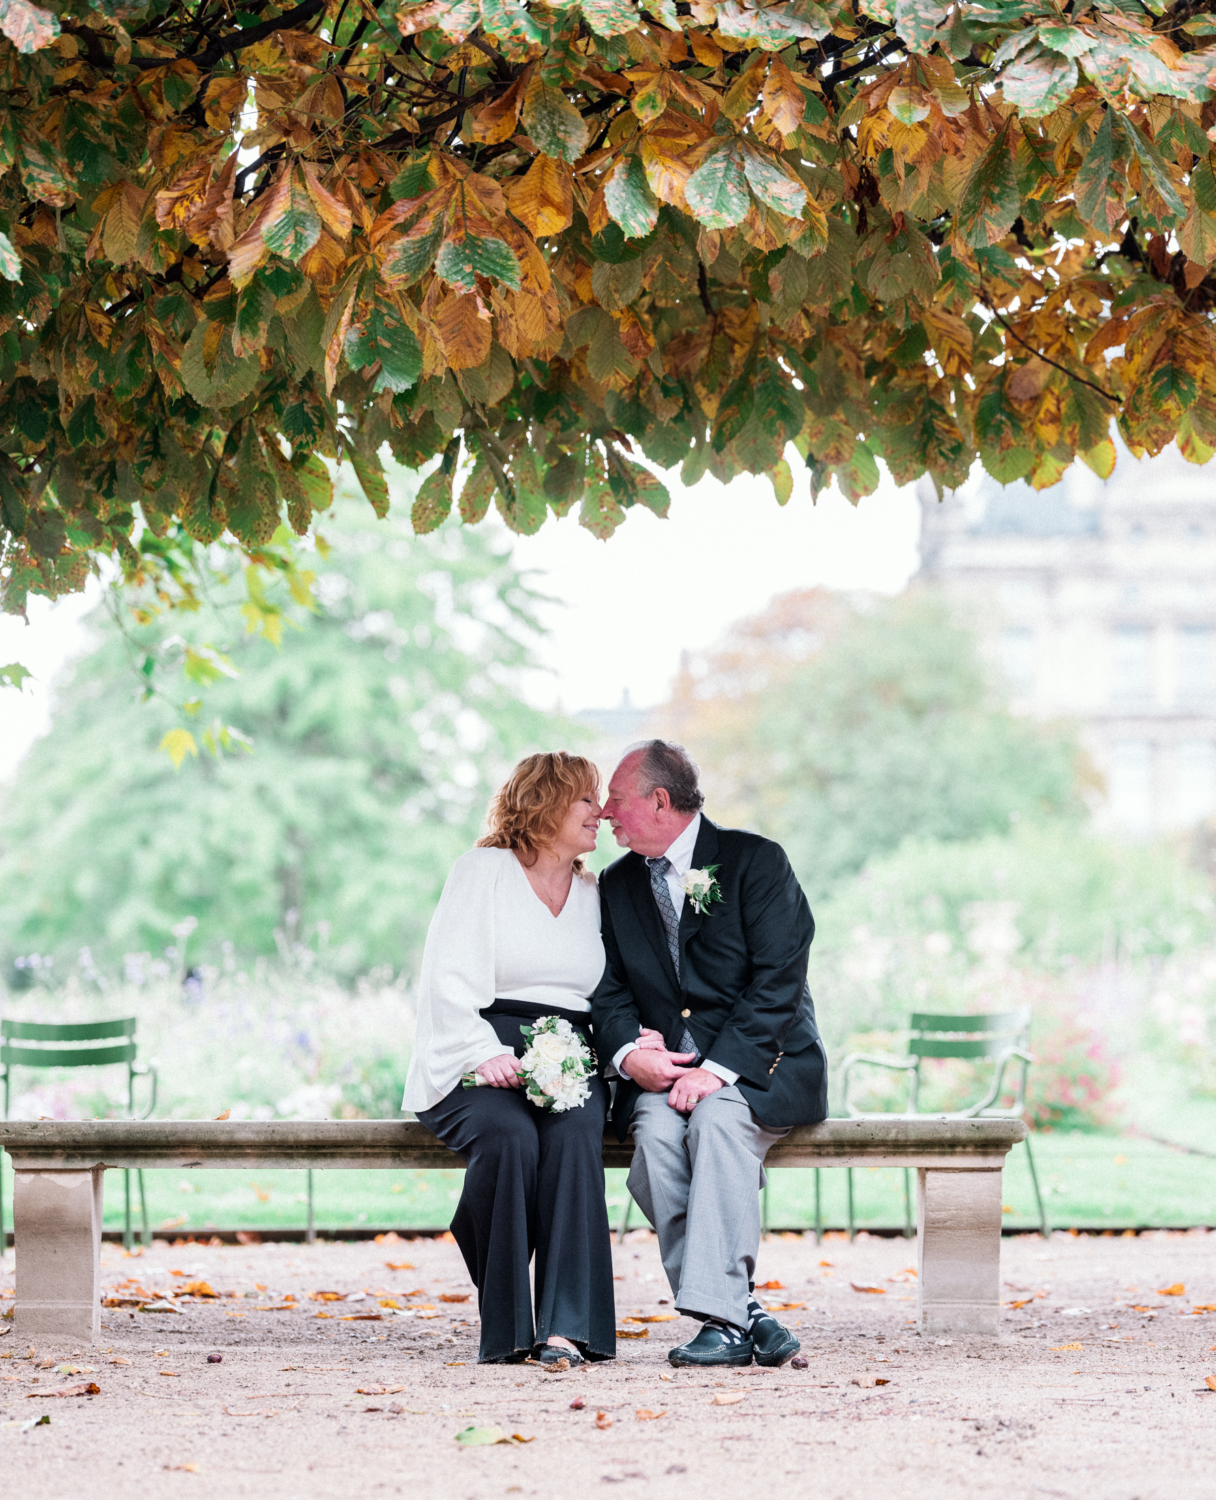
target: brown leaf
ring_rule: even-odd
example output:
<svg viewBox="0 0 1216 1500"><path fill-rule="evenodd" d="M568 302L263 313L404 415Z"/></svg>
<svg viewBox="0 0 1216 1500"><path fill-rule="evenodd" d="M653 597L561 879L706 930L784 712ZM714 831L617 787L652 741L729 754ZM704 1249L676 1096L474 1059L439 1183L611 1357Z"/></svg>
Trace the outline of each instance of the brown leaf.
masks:
<svg viewBox="0 0 1216 1500"><path fill-rule="evenodd" d="M100 1394L100 1388L96 1382L87 1382L76 1385L42 1391L34 1391L27 1393L27 1398L66 1398Z"/></svg>
<svg viewBox="0 0 1216 1500"><path fill-rule="evenodd" d="M658 1411L643 1408L636 1410L635 1415L636 1419L640 1421L650 1421L657 1420L667 1415L666 1409Z"/></svg>
<svg viewBox="0 0 1216 1500"><path fill-rule="evenodd" d="M640 1323L644 1324L655 1323L677 1320L680 1315L673 1313L660 1313L647 1315L635 1315L627 1317L622 1321L629 1323Z"/></svg>
<svg viewBox="0 0 1216 1500"><path fill-rule="evenodd" d="M1166 1296L1181 1296L1185 1294L1185 1287L1183 1283L1179 1282L1163 1288L1157 1289L1157 1295Z"/></svg>
<svg viewBox="0 0 1216 1500"><path fill-rule="evenodd" d="M617 1328L615 1337L633 1339L648 1338L649 1330L645 1328L637 1329L629 1329Z"/></svg>
<svg viewBox="0 0 1216 1500"><path fill-rule="evenodd" d="M449 367L456 370L474 368L484 363L489 354L491 342L491 321L489 312L478 293L449 294L440 305L435 320L435 327Z"/></svg>
<svg viewBox="0 0 1216 1500"><path fill-rule="evenodd" d="M394 1271L400 1271L408 1269L412 1270L416 1267L411 1263L401 1262L397 1263L391 1262L384 1262L387 1268Z"/></svg>
<svg viewBox="0 0 1216 1500"><path fill-rule="evenodd" d="M350 235L352 224L351 209L320 182L318 169L314 163L304 161L302 165L307 193L325 224L339 240L344 240Z"/></svg>
<svg viewBox="0 0 1216 1500"><path fill-rule="evenodd" d="M857 1377L853 1377L849 1383L862 1388L870 1388L887 1385L891 1383L889 1378L872 1375L864 1375Z"/></svg>
<svg viewBox="0 0 1216 1500"><path fill-rule="evenodd" d="M766 114L783 137L792 137L801 129L806 106L806 98L793 73L778 55L774 55L761 94L761 102Z"/></svg>
<svg viewBox="0 0 1216 1500"><path fill-rule="evenodd" d="M407 1386L402 1384L388 1386L380 1385L373 1385L357 1388L357 1393L370 1396L377 1396L397 1394L406 1390Z"/></svg>
<svg viewBox="0 0 1216 1500"><path fill-rule="evenodd" d="M573 221L573 178L569 165L555 158L538 154L527 173L508 182L505 192L507 204L512 212L536 238L557 235Z"/></svg>
<svg viewBox="0 0 1216 1500"><path fill-rule="evenodd" d="M229 1119L231 1110L225 1110L224 1112L214 1118L219 1121L223 1121Z"/></svg>
<svg viewBox="0 0 1216 1500"><path fill-rule="evenodd" d="M855 1292L867 1294L880 1295L886 1295L886 1288L871 1284L862 1284L849 1282Z"/></svg>
<svg viewBox="0 0 1216 1500"><path fill-rule="evenodd" d="M484 144L498 144L508 140L515 131L523 101L523 93L529 70L525 70L499 98L484 105L475 115L472 131L473 139Z"/></svg>
<svg viewBox="0 0 1216 1500"><path fill-rule="evenodd" d="M1205 1377L1205 1385L1211 1390L1216 1391L1216 1375L1209 1375Z"/></svg>
<svg viewBox="0 0 1216 1500"><path fill-rule="evenodd" d="M596 1412L595 1425L599 1430L606 1430L613 1425L613 1418L601 1409Z"/></svg>
<svg viewBox="0 0 1216 1500"><path fill-rule="evenodd" d="M734 1392L720 1391L713 1395L711 1404L722 1406L737 1404L746 1398L747 1392Z"/></svg>
<svg viewBox="0 0 1216 1500"><path fill-rule="evenodd" d="M1006 390L1011 399L1019 401L1033 400L1041 393L1052 368L1037 357L1033 357L1013 370L1006 383Z"/></svg>
<svg viewBox="0 0 1216 1500"><path fill-rule="evenodd" d="M462 1294L440 1294L439 1301L447 1303L464 1303L470 1301L471 1293L464 1293Z"/></svg>
<svg viewBox="0 0 1216 1500"><path fill-rule="evenodd" d="M784 1284L777 1280L771 1280L757 1284L756 1290L768 1291L785 1290Z"/></svg>

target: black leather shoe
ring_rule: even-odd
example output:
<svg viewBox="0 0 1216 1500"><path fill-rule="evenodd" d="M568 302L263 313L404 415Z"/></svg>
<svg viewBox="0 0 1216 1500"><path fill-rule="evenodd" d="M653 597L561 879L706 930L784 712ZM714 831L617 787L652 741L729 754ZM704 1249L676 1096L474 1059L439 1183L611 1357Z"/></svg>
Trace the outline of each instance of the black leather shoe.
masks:
<svg viewBox="0 0 1216 1500"><path fill-rule="evenodd" d="M668 1360L675 1366L749 1366L753 1357L753 1340L748 1336L737 1342L730 1342L720 1329L706 1323L692 1340L668 1351Z"/></svg>
<svg viewBox="0 0 1216 1500"><path fill-rule="evenodd" d="M766 1367L779 1366L800 1351L800 1341L783 1325L770 1314L765 1313L754 1319L749 1330L756 1363Z"/></svg>
<svg viewBox="0 0 1216 1500"><path fill-rule="evenodd" d="M584 1356L576 1349L546 1343L541 1346L537 1362L545 1366L552 1366L564 1359L568 1362L570 1369L585 1364Z"/></svg>

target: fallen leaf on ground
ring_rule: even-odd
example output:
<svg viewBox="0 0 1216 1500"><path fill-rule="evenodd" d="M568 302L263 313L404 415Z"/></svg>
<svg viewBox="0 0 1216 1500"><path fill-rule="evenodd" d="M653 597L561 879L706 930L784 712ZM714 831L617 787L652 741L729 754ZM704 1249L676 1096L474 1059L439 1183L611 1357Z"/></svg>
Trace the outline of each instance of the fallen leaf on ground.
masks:
<svg viewBox="0 0 1216 1500"><path fill-rule="evenodd" d="M163 1377L179 1378L179 1372L175 1372L166 1370L163 1370L158 1373Z"/></svg>
<svg viewBox="0 0 1216 1500"><path fill-rule="evenodd" d="M778 1280L771 1280L757 1284L756 1289L769 1291L780 1290L785 1290L784 1285Z"/></svg>
<svg viewBox="0 0 1216 1500"><path fill-rule="evenodd" d="M361 1314L343 1315L338 1320L345 1321L382 1321L384 1316L380 1313L359 1313Z"/></svg>
<svg viewBox="0 0 1216 1500"><path fill-rule="evenodd" d="M415 1269L414 1263L385 1261L385 1264L388 1269L395 1271L402 1271L408 1269Z"/></svg>
<svg viewBox="0 0 1216 1500"><path fill-rule="evenodd" d="M253 1311L266 1312L275 1312L293 1310L299 1305L291 1301L286 1303L267 1305L260 1305L254 1308Z"/></svg>
<svg viewBox="0 0 1216 1500"><path fill-rule="evenodd" d="M470 1300L471 1293L465 1293L463 1294L440 1294L440 1301L446 1303L463 1303Z"/></svg>
<svg viewBox="0 0 1216 1500"><path fill-rule="evenodd" d="M617 1328L616 1333L617 1338L643 1339L648 1337L648 1329L644 1328L638 1329L627 1329Z"/></svg>
<svg viewBox="0 0 1216 1500"><path fill-rule="evenodd" d="M196 1280L176 1289L178 1295L189 1295L207 1298L216 1298L218 1295L205 1280Z"/></svg>
<svg viewBox="0 0 1216 1500"><path fill-rule="evenodd" d="M1192 1312L1197 1314L1210 1313L1216 1312L1216 1303L1211 1304L1197 1304L1192 1308Z"/></svg>
<svg viewBox="0 0 1216 1500"><path fill-rule="evenodd" d="M221 1121L229 1119L231 1111L228 1109L213 1118L218 1121Z"/></svg>
<svg viewBox="0 0 1216 1500"><path fill-rule="evenodd" d="M1029 1304L1034 1299L1031 1297L1010 1302L1005 1305L1012 1309L1019 1309Z"/></svg>
<svg viewBox="0 0 1216 1500"><path fill-rule="evenodd" d="M821 1259L818 1264L822 1267L830 1267L835 1264L829 1260Z"/></svg>
<svg viewBox="0 0 1216 1500"><path fill-rule="evenodd" d="M569 1359L563 1356L556 1361L541 1367L543 1373L562 1373L569 1370L571 1367Z"/></svg>
<svg viewBox="0 0 1216 1500"><path fill-rule="evenodd" d="M162 1466L166 1471L175 1472L184 1472L195 1473L200 1472L200 1465L193 1463L187 1463L174 1465L166 1464Z"/></svg>
<svg viewBox="0 0 1216 1500"><path fill-rule="evenodd" d="M471 1426L456 1434L454 1439L463 1446L483 1446L501 1444L523 1444L534 1440L517 1433L508 1434L499 1426L479 1427Z"/></svg>
<svg viewBox="0 0 1216 1500"><path fill-rule="evenodd" d="M328 1302L345 1300L347 1294L335 1291L315 1291L309 1294L309 1300Z"/></svg>
<svg viewBox="0 0 1216 1500"><path fill-rule="evenodd" d="M722 1406L735 1404L742 1401L746 1397L747 1392L717 1392L713 1395L711 1404Z"/></svg>
<svg viewBox="0 0 1216 1500"><path fill-rule="evenodd" d="M1148 1305L1132 1305L1132 1310L1143 1313L1153 1311Z"/></svg>
<svg viewBox="0 0 1216 1500"><path fill-rule="evenodd" d="M668 1413L665 1409L657 1412L644 1408L636 1410L635 1415L637 1420L646 1421L657 1420L663 1417Z"/></svg>
<svg viewBox="0 0 1216 1500"><path fill-rule="evenodd" d="M890 1378L871 1375L865 1375L852 1378L849 1383L862 1388L871 1388L879 1386L884 1386L891 1383Z"/></svg>
<svg viewBox="0 0 1216 1500"><path fill-rule="evenodd" d="M851 1287L855 1292L869 1294L886 1294L886 1288L871 1284L862 1284L850 1282Z"/></svg>
<svg viewBox="0 0 1216 1500"><path fill-rule="evenodd" d="M389 1386L375 1385L357 1388L357 1393L370 1396L380 1396L400 1393L408 1388L403 1384Z"/></svg>
<svg viewBox="0 0 1216 1500"><path fill-rule="evenodd" d="M223 1410L225 1414L234 1417L275 1417L279 1414L277 1410L257 1410L235 1411L225 1406Z"/></svg>
<svg viewBox="0 0 1216 1500"><path fill-rule="evenodd" d="M784 1302L768 1303L764 1304L765 1310L770 1312L794 1310L804 1308L807 1304L803 1301L793 1301L789 1302Z"/></svg>
<svg viewBox="0 0 1216 1500"><path fill-rule="evenodd" d="M1081 1351L1084 1346L1079 1341L1058 1346L1051 1346L1052 1352Z"/></svg>
<svg viewBox="0 0 1216 1500"><path fill-rule="evenodd" d="M613 1425L613 1418L604 1411L598 1410L596 1414L595 1425L599 1430L606 1430Z"/></svg>
<svg viewBox="0 0 1216 1500"><path fill-rule="evenodd" d="M1163 1296L1181 1296L1185 1294L1185 1287L1183 1283L1179 1282L1163 1288L1157 1289L1157 1294Z"/></svg>
<svg viewBox="0 0 1216 1500"><path fill-rule="evenodd" d="M1216 1376L1210 1375L1205 1377L1205 1385L1211 1390L1216 1391Z"/></svg>
<svg viewBox="0 0 1216 1500"><path fill-rule="evenodd" d="M661 1313L648 1315L633 1315L625 1318L623 1322L645 1324L678 1320L679 1315L674 1313Z"/></svg>
<svg viewBox="0 0 1216 1500"><path fill-rule="evenodd" d="M61 1398L100 1394L100 1387L93 1381L72 1386L27 1393L27 1398Z"/></svg>

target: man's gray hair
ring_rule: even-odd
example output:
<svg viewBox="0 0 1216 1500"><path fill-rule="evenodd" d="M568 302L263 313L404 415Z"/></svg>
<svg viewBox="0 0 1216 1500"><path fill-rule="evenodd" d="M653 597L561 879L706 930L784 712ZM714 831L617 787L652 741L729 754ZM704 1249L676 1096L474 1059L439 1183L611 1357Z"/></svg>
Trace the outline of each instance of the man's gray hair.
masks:
<svg viewBox="0 0 1216 1500"><path fill-rule="evenodd" d="M699 785L699 769L683 745L656 738L638 742L628 747L625 753L643 752L638 768L639 789L643 797L650 797L659 787L667 790L673 812L690 814L700 811L704 803L704 796Z"/></svg>

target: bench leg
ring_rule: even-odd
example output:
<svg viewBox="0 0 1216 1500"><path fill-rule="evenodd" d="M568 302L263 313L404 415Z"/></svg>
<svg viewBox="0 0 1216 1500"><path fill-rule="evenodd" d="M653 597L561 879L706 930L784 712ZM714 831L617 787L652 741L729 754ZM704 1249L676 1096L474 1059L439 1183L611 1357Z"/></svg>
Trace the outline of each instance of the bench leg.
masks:
<svg viewBox="0 0 1216 1500"><path fill-rule="evenodd" d="M17 1170L14 1178L13 1209L16 1256L15 1332L20 1340L59 1336L77 1340L97 1341L100 1333L100 1257L103 1167L81 1170Z"/></svg>
<svg viewBox="0 0 1216 1500"><path fill-rule="evenodd" d="M1001 1172L984 1170L941 1170L920 1168L918 1172L918 1330L923 1334L978 1334L996 1337L999 1330L999 1271L1001 1236Z"/></svg>

